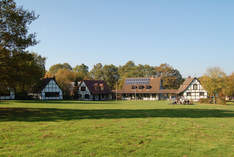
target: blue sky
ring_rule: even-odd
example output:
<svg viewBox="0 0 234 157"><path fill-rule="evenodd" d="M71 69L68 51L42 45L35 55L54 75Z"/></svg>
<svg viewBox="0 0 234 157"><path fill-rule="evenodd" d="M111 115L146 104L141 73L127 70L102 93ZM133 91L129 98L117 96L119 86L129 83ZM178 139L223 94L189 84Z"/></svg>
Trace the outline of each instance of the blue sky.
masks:
<svg viewBox="0 0 234 157"><path fill-rule="evenodd" d="M67 1L63 0L16 0L18 5L23 5L24 9L34 10L41 17L30 26L31 31L36 32L37 37L40 42L37 46L28 48L30 51L34 51L46 57L47 57L47 70L52 64L67 62L73 66L84 63L90 67L97 63L121 65L125 64L128 60L132 60L137 64L148 64L157 66L163 63L167 63L180 70L184 77L189 76L200 76L210 67L219 66L228 74L234 71L234 1L230 0L190 0L192 1L184 0L145 0L71 0Z"/></svg>

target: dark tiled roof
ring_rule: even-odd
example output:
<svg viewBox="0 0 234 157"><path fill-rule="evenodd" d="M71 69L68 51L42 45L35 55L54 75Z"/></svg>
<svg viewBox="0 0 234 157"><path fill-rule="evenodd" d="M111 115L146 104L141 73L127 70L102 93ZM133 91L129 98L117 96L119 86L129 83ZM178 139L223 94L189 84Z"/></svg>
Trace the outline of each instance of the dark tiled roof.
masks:
<svg viewBox="0 0 234 157"><path fill-rule="evenodd" d="M40 93L52 79L53 80L56 82L54 78L44 78L40 80L36 86L34 86L33 91L33 93Z"/></svg>
<svg viewBox="0 0 234 157"><path fill-rule="evenodd" d="M179 88L177 93L179 94L185 91L192 82L195 78L196 79L197 78L188 77L180 87L181 88Z"/></svg>
<svg viewBox="0 0 234 157"><path fill-rule="evenodd" d="M112 93L112 92L108 86L105 82L106 81L100 80L84 80L83 82L85 83L89 90L92 94L107 94Z"/></svg>

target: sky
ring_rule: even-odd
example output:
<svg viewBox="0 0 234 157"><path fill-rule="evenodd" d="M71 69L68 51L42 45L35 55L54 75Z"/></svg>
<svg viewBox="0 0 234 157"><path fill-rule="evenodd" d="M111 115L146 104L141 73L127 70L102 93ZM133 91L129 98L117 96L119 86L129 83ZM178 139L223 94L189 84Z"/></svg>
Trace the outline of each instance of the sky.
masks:
<svg viewBox="0 0 234 157"><path fill-rule="evenodd" d="M17 4L28 10L34 10L40 17L30 25L30 32L37 32L37 39L40 41L38 45L27 49L33 51L47 58L46 66L47 70L52 65L66 62L73 66L84 63L91 68L98 63L106 64L123 65L128 61L131 60L138 64L148 64L154 66L158 66L163 63L167 63L179 70L184 77L191 76L195 76L199 77L205 73L207 68L218 66L228 74L234 71L234 0L175 0L74 0L15 0Z"/></svg>

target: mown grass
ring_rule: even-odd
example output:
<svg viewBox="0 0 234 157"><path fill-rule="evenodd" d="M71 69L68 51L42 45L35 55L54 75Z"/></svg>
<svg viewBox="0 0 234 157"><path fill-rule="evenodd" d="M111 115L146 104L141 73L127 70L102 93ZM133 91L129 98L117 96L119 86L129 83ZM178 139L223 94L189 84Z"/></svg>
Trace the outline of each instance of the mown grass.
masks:
<svg viewBox="0 0 234 157"><path fill-rule="evenodd" d="M151 101L119 101L91 102L69 101L50 101L46 102L38 101L2 101L0 104L0 156L20 156L25 157L36 156L49 156L53 157L68 156L120 157L125 156L129 157L146 156L160 156L191 157L189 156L206 157L230 157L234 156L234 104L225 105L171 105L167 102Z"/></svg>

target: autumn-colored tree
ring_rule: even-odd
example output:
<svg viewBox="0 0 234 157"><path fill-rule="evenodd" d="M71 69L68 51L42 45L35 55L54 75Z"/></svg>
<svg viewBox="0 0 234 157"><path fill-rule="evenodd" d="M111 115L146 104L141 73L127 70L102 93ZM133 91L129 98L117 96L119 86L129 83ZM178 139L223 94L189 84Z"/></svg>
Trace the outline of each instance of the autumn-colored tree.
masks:
<svg viewBox="0 0 234 157"><path fill-rule="evenodd" d="M230 97L230 98L234 97L234 71L230 76L226 77L226 88L225 93L226 91L226 96Z"/></svg>
<svg viewBox="0 0 234 157"><path fill-rule="evenodd" d="M162 78L163 82L163 87L167 89L177 89L179 88L183 81L183 80L182 76L178 70L167 64L161 64L160 66L155 68L157 76L160 76Z"/></svg>
<svg viewBox="0 0 234 157"><path fill-rule="evenodd" d="M59 69L55 75L56 80L59 86L60 86L63 91L64 97L65 99L70 97L71 95L72 90L73 92L73 87L71 83L75 81L75 77L76 77L74 72L70 70L66 69Z"/></svg>
<svg viewBox="0 0 234 157"><path fill-rule="evenodd" d="M203 75L200 79L204 88L205 88L211 97L212 95L215 99L215 101L217 97L223 97L225 94L227 85L225 79L226 81L226 74L218 67L215 67L207 69L207 71L204 76Z"/></svg>

